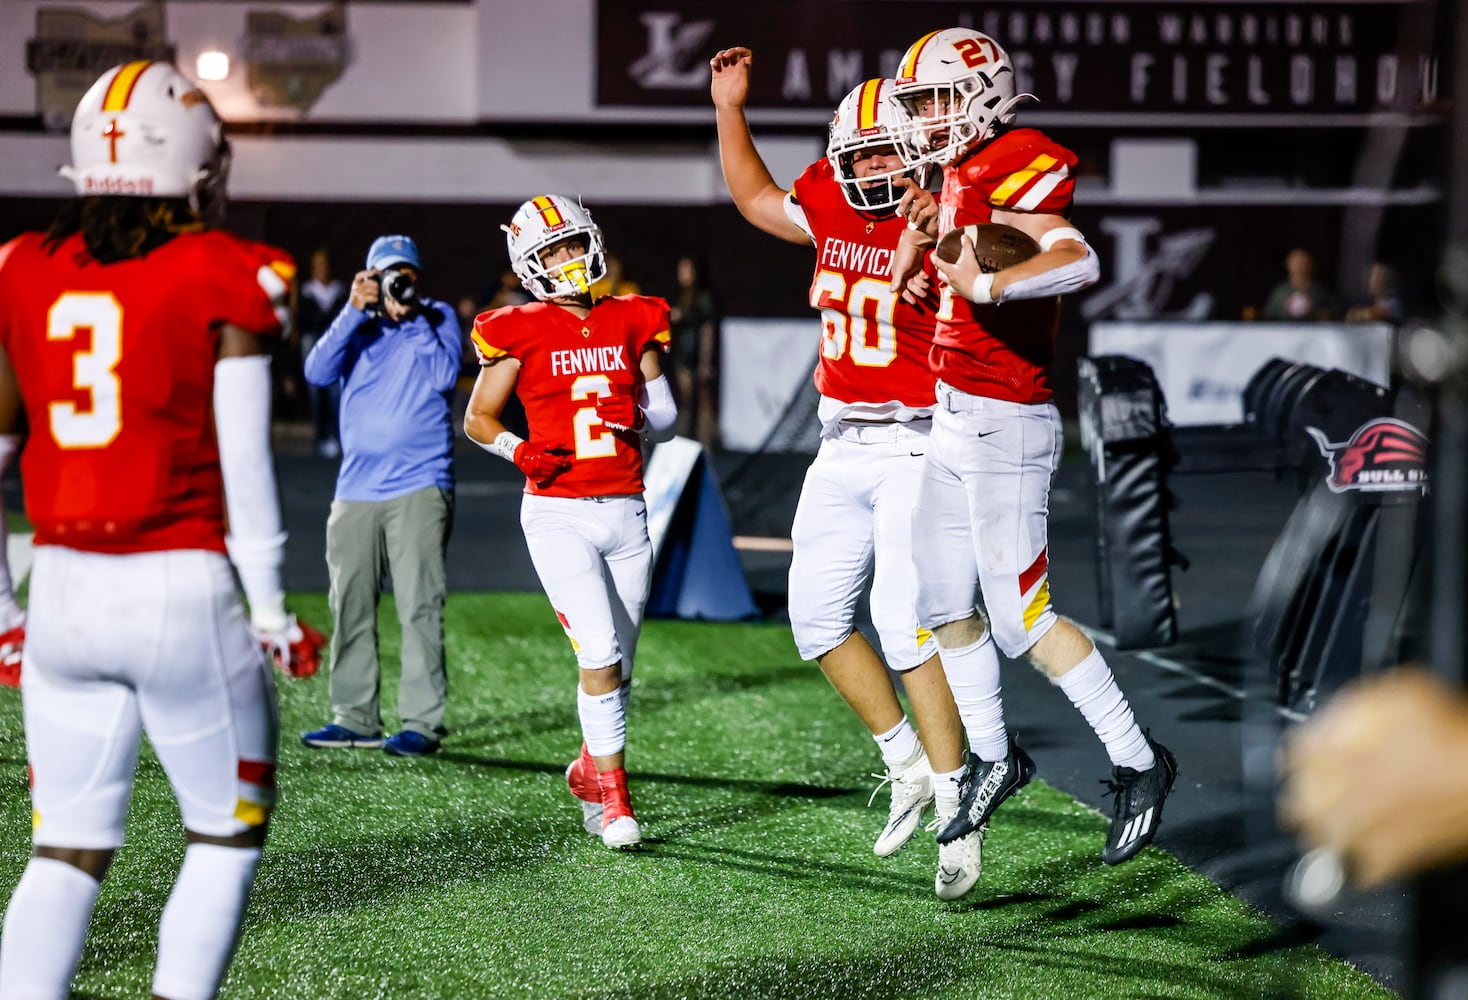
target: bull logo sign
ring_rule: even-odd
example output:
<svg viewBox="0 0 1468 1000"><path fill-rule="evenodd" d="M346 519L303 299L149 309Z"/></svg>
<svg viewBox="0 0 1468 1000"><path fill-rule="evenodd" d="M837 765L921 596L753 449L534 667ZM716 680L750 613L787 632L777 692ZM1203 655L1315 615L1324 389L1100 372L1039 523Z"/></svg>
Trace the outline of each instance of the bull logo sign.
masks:
<svg viewBox="0 0 1468 1000"><path fill-rule="evenodd" d="M1429 481L1426 466L1427 437L1413 426L1394 418L1376 418L1360 426L1346 442L1330 443L1323 432L1314 427L1306 428L1329 464L1328 488L1334 493L1353 491L1374 492L1425 490Z"/></svg>

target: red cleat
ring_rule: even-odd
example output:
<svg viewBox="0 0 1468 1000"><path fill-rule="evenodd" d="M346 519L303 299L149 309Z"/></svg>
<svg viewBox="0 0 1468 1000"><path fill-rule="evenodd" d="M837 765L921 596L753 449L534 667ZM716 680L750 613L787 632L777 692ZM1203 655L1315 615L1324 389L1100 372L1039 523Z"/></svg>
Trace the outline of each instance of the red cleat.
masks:
<svg viewBox="0 0 1468 1000"><path fill-rule="evenodd" d="M583 742L580 754L566 769L566 781L571 792L580 802L583 812L583 825L587 832L594 836L601 836L603 827L603 816L602 795L594 762L587 747Z"/></svg>
<svg viewBox="0 0 1468 1000"><path fill-rule="evenodd" d="M634 848L642 843L640 827L632 811L625 769L619 768L597 774L602 796L603 813L601 835L607 847L622 849Z"/></svg>
<svg viewBox="0 0 1468 1000"><path fill-rule="evenodd" d="M12 687L16 688L20 687L22 654L25 641L25 626L21 625L0 634L0 686Z"/></svg>

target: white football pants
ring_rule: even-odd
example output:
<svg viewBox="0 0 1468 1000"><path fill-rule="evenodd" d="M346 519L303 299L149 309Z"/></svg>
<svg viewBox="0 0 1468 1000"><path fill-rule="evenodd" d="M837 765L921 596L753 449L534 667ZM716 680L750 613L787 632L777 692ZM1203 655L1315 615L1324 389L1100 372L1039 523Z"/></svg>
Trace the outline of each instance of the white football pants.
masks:
<svg viewBox="0 0 1468 1000"><path fill-rule="evenodd" d="M918 621L929 629L972 615L977 584L996 644L1008 657L1020 656L1056 623L1048 585L1047 525L1049 488L1062 451L1062 423L1054 404L1022 404L970 395L939 381L933 428L913 519L915 561L921 567L918 590Z"/></svg>
<svg viewBox="0 0 1468 1000"><path fill-rule="evenodd" d="M917 578L913 559L912 518L929 438L927 419L910 423L874 424L841 423L836 437L824 440L806 475L792 526L794 550L789 576L788 605L793 637L802 659L812 660L838 646L852 633L858 601L867 582L871 583L870 610L885 661L893 670L904 671L918 667L938 651L930 632L918 626L915 605Z"/></svg>
<svg viewBox="0 0 1468 1000"><path fill-rule="evenodd" d="M228 838L264 822L273 803L278 724L273 674L250 627L226 556L196 549L107 556L50 545L36 548L31 576L27 635L22 670L22 700L36 822L34 843L56 847L108 849L120 846L142 732L146 732L177 796L185 827L197 833Z"/></svg>
<svg viewBox="0 0 1468 1000"><path fill-rule="evenodd" d="M526 494L522 502L521 522L531 559L542 586L571 642L580 668L599 669L622 661L624 681L630 674L652 572L652 550L647 528L646 505L642 495L593 498L565 498Z"/></svg>

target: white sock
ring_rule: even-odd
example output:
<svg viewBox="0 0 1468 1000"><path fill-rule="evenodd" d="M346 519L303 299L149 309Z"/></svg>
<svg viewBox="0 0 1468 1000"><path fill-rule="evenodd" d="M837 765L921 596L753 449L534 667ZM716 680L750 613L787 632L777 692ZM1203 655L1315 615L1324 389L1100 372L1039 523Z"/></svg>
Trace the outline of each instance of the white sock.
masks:
<svg viewBox="0 0 1468 1000"><path fill-rule="evenodd" d="M1129 767L1139 771L1149 770L1155 763L1155 757L1142 731L1136 722L1131 708L1099 650L1094 647L1089 655L1069 671L1054 681L1076 706L1104 744L1113 765Z"/></svg>
<svg viewBox="0 0 1468 1000"><path fill-rule="evenodd" d="M3 496L0 496L0 632L8 631L24 623L25 613L16 600L8 558L8 528L6 524ZM4 472L19 447L20 439L18 435L4 434L0 436L0 475Z"/></svg>
<svg viewBox="0 0 1468 1000"><path fill-rule="evenodd" d="M986 634L982 640L968 646L949 649L939 648L940 659L967 735L971 751L984 761L1003 761L1008 754L1009 738L1005 723L1001 696L1000 667L996 648L990 635Z"/></svg>
<svg viewBox="0 0 1468 1000"><path fill-rule="evenodd" d="M889 770L895 772L914 760L922 749L916 733L905 715L898 725L886 732L873 737Z"/></svg>
<svg viewBox="0 0 1468 1000"><path fill-rule="evenodd" d="M0 997L15 997L30 1000L66 1000L83 948L91 915L101 884L83 870L53 858L32 857L9 902L0 939Z"/></svg>
<svg viewBox="0 0 1468 1000"><path fill-rule="evenodd" d="M935 795L937 812L941 815L952 816L957 812L960 795L960 782L965 769L961 767L949 772L935 772L933 776L933 787Z"/></svg>
<svg viewBox="0 0 1468 1000"><path fill-rule="evenodd" d="M623 688L602 695L589 695L578 684L578 714L584 739L592 757L609 756L625 750L626 717Z"/></svg>
<svg viewBox="0 0 1468 1000"><path fill-rule="evenodd" d="M160 920L158 960L153 981L153 993L169 1000L209 1000L214 997L234 952L261 850L197 843L188 845L178 879Z"/></svg>

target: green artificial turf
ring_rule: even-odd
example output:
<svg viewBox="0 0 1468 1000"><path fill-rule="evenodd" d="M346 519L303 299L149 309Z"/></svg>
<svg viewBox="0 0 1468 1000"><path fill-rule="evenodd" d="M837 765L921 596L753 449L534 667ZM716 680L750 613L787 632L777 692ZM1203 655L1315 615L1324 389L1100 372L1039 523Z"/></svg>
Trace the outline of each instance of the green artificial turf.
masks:
<svg viewBox="0 0 1468 1000"><path fill-rule="evenodd" d="M561 774L579 746L572 656L544 598L535 594L460 595L448 604L451 736L437 758L404 761L369 750L311 751L298 745L299 733L330 721L326 677L282 683L281 799L240 948L222 996L301 999L522 997L650 998L1135 997L1390 996L1372 980L1310 945L1291 944L1278 928L1156 848L1118 869L1100 864L1104 819L1040 782L1003 808L987 841L983 882L964 902L943 905L932 895L937 848L928 834L891 859L876 859L870 846L885 817L885 796L865 807L879 759L868 736L813 667L799 662L785 627L651 622L644 632L629 724L631 789L649 846L637 853L613 853L585 834ZM157 924L183 849L178 815L155 759L144 753L128 836L101 896L76 990L83 997L146 997ZM28 852L29 814L18 694L0 689L0 899L18 880ZM396 683L397 627L388 603L380 622L387 680ZM293 603L312 622L328 623L323 597L305 594ZM384 695L385 723L394 728L392 686Z"/></svg>

